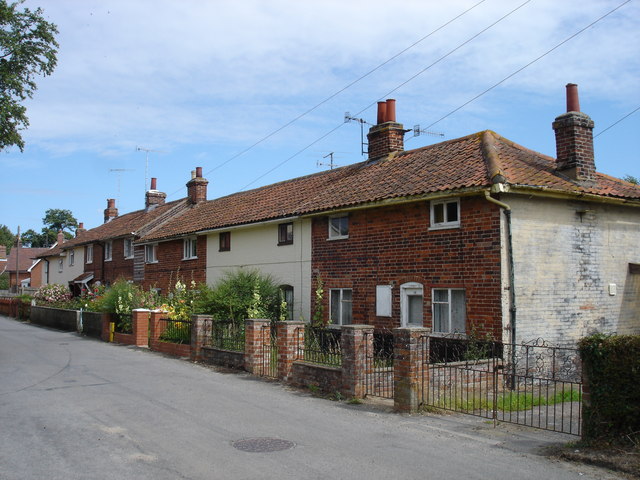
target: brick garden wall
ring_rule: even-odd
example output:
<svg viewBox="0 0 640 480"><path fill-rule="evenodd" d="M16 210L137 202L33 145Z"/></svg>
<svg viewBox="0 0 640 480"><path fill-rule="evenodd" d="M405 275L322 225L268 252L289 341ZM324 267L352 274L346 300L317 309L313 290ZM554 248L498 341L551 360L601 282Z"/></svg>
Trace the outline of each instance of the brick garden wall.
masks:
<svg viewBox="0 0 640 480"><path fill-rule="evenodd" d="M394 328L400 326L400 285L409 282L422 283L424 290L424 327L430 328L432 324L431 288L465 288L467 305L467 332L473 327L479 335L489 333L500 339L502 335L500 221L500 208L479 197L465 197L460 200L461 227L439 230L429 230L430 219L429 202L423 202L355 211L349 214L349 239L328 241L328 217L314 218L312 229L312 271L324 281L324 313L327 321L329 313L329 288L353 288L353 324L372 324L377 328ZM392 317L376 317L376 285L392 285Z"/></svg>

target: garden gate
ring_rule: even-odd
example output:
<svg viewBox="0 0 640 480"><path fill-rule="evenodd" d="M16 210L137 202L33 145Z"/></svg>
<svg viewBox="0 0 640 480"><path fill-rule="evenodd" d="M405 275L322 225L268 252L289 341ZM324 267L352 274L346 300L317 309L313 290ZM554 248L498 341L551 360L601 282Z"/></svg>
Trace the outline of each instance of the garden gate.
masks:
<svg viewBox="0 0 640 480"><path fill-rule="evenodd" d="M582 395L582 382L579 356L576 349L549 346L543 340L515 345L450 337L425 336L420 339L422 373L421 394L423 406L479 416L495 420L575 435L581 435Z"/></svg>
<svg viewBox="0 0 640 480"><path fill-rule="evenodd" d="M277 378L278 374L278 358L277 335L277 330L276 325L273 321L268 324L266 324L261 327L262 360L259 369L259 374L264 377Z"/></svg>
<svg viewBox="0 0 640 480"><path fill-rule="evenodd" d="M365 332L365 395L393 399L394 395L393 341L393 334L389 331L376 331L372 332Z"/></svg>

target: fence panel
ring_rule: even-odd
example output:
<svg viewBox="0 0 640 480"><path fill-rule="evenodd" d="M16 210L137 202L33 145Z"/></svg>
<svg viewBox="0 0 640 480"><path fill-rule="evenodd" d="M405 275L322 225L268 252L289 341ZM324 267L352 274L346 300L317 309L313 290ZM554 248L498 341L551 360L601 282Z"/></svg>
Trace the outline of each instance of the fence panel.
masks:
<svg viewBox="0 0 640 480"><path fill-rule="evenodd" d="M245 331L243 323L235 323L231 321L212 321L211 347L238 352L244 352L245 346Z"/></svg>
<svg viewBox="0 0 640 480"><path fill-rule="evenodd" d="M419 343L422 353L422 383L421 392L423 405L430 407L479 416L495 420L559 432L580 435L582 386L579 357L576 349L551 347L540 341L513 346L497 342L458 338L424 336Z"/></svg>
<svg viewBox="0 0 640 480"><path fill-rule="evenodd" d="M304 342L299 342L297 346L297 358L306 362L335 367L340 367L342 363L341 334L341 330L323 327L315 327L308 325L304 327ZM302 336L298 334L296 338L300 339Z"/></svg>
<svg viewBox="0 0 640 480"><path fill-rule="evenodd" d="M190 345L191 343L191 327L192 323L191 320L172 320L168 318L160 318L161 326L161 333L158 339L163 342Z"/></svg>
<svg viewBox="0 0 640 480"><path fill-rule="evenodd" d="M365 333L365 394L369 396L375 396L390 399L394 399L394 375L393 362L394 354L393 333L388 330L379 330L372 333Z"/></svg>

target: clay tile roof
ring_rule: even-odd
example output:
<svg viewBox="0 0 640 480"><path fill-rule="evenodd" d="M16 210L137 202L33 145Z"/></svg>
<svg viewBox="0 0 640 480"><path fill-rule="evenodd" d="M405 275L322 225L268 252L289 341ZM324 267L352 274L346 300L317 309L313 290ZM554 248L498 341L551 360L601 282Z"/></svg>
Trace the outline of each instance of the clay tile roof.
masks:
<svg viewBox="0 0 640 480"><path fill-rule="evenodd" d="M383 200L467 189L489 188L497 174L510 185L550 189L573 194L588 193L605 196L640 199L640 187L600 174L596 185L586 188L555 171L555 160L510 141L491 131L484 131L465 137L391 155L381 160L367 161L234 194L198 204L141 237L139 243L154 241L210 230L307 214L334 210Z"/></svg>
<svg viewBox="0 0 640 480"><path fill-rule="evenodd" d="M27 271L32 265L37 257L50 249L48 248L26 248L20 247L18 265L20 271ZM12 248L7 258L6 265L6 271L16 272L16 263L18 255L17 248Z"/></svg>

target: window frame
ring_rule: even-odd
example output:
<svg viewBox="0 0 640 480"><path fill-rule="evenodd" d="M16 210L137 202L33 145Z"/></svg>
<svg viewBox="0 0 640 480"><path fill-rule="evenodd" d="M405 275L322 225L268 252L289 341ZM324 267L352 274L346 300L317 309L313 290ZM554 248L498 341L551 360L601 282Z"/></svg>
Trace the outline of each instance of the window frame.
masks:
<svg viewBox="0 0 640 480"><path fill-rule="evenodd" d="M127 259L133 259L134 257L134 248L133 241L134 241L133 237L128 237L123 239L123 246L124 258ZM129 252L126 251L129 250ZM126 254L129 253L129 255Z"/></svg>
<svg viewBox="0 0 640 480"><path fill-rule="evenodd" d="M424 287L421 283L415 282L408 282L400 286L400 296L401 318L401 327L422 327L424 324ZM420 297L422 302L421 315L421 319L420 323L410 322L410 297Z"/></svg>
<svg viewBox="0 0 640 480"><path fill-rule="evenodd" d="M183 256L182 260L188 260L197 259L197 237L187 237L183 239Z"/></svg>
<svg viewBox="0 0 640 480"><path fill-rule="evenodd" d="M220 232L219 235L219 252L223 252L230 251L231 249L231 233L232 232L229 231L225 232Z"/></svg>
<svg viewBox="0 0 640 480"><path fill-rule="evenodd" d="M112 261L112 249L113 245L111 240L104 242L104 260L107 261Z"/></svg>
<svg viewBox="0 0 640 480"><path fill-rule="evenodd" d="M58 273L62 273L63 271L64 263L64 259L62 258L60 258L58 262Z"/></svg>
<svg viewBox="0 0 640 480"><path fill-rule="evenodd" d="M460 198L448 198L446 199L430 201L430 230L435 230L453 228L460 228L461 224L460 217ZM447 205L456 203L456 213L457 219L452 221L448 219L449 215L447 208ZM436 217L435 208L441 205L443 206L443 221L440 222L436 222Z"/></svg>
<svg viewBox="0 0 640 480"><path fill-rule="evenodd" d="M280 285L279 289L282 295L282 299L287 305L287 316L286 320L290 321L294 319L294 304L295 300L294 287L290 285L286 284L284 285Z"/></svg>
<svg viewBox="0 0 640 480"><path fill-rule="evenodd" d="M451 333L466 334L467 328L467 323L466 306L467 302L466 295L466 290L463 288L446 288L441 287L432 289L432 297L431 301L432 307L432 332L446 334ZM453 302L452 291L457 291L463 293L462 299L463 303L462 307L464 327L464 330L456 330L452 329L452 312ZM448 305L447 312L447 323L448 321L447 329L436 330L436 305ZM447 291L447 300L445 301L436 300L436 291Z"/></svg>
<svg viewBox="0 0 640 480"><path fill-rule="evenodd" d="M145 247L145 257L144 255L145 264L153 264L158 263L157 250L158 245L159 244L156 243L152 244L146 244ZM151 252L152 255L148 254Z"/></svg>
<svg viewBox="0 0 640 480"><path fill-rule="evenodd" d="M330 288L329 303L329 318L330 324L337 325L349 325L353 323L353 288ZM338 320L337 322L333 315L334 311L334 293L339 293L338 304ZM344 308L347 304L348 306L350 321L345 324L345 315L346 311ZM345 292L350 292L350 300L344 299Z"/></svg>
<svg viewBox="0 0 640 480"><path fill-rule="evenodd" d="M90 245L87 245L85 250L86 254L86 261L85 263L89 264L93 263L93 244L88 244Z"/></svg>
<svg viewBox="0 0 640 480"><path fill-rule="evenodd" d="M293 222L288 222L284 223L278 224L278 241L277 245L279 246L288 245L292 245L294 242L294 226Z"/></svg>
<svg viewBox="0 0 640 480"><path fill-rule="evenodd" d="M70 267L74 266L75 260L75 251L72 249L70 249L68 255L68 266Z"/></svg>
<svg viewBox="0 0 640 480"><path fill-rule="evenodd" d="M349 214L342 214L340 215L335 215L329 216L328 223L328 240L334 240L349 239ZM338 225L338 233L333 233L336 229L332 227L334 221L346 219L346 234L342 232L342 225Z"/></svg>

